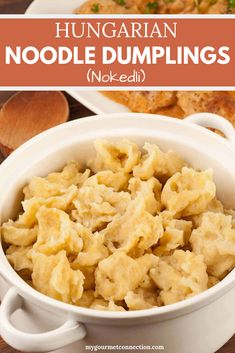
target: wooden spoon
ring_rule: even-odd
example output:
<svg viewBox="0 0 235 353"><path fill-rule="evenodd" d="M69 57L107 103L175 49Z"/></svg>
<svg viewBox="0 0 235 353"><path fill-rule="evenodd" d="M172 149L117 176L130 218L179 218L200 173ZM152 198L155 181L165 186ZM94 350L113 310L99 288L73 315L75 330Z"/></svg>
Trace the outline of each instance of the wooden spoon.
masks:
<svg viewBox="0 0 235 353"><path fill-rule="evenodd" d="M61 92L55 91L41 91L39 92L19 92L12 96L3 106L0 112L0 149L3 155L7 156L14 150L32 137L54 126L58 125L67 121L69 114L69 108L68 103L65 97Z"/></svg>

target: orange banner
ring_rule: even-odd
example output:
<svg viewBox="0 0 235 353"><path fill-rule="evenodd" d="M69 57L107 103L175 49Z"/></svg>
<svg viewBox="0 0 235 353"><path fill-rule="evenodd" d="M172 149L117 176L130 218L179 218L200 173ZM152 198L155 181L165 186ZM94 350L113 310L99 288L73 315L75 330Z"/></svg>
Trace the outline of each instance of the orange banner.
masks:
<svg viewBox="0 0 235 353"><path fill-rule="evenodd" d="M235 27L235 18L212 18L180 18L144 17L138 18L134 16L126 18L98 17L89 18L80 16L68 18L0 18L0 88L19 87L89 87L93 88L120 87L199 87L214 86L235 87L235 43L234 39Z"/></svg>

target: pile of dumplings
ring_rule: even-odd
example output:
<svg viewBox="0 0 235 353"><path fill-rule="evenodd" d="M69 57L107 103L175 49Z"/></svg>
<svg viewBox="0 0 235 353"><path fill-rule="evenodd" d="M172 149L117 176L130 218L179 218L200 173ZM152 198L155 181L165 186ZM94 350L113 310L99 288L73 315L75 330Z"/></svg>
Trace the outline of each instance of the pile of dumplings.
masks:
<svg viewBox="0 0 235 353"><path fill-rule="evenodd" d="M27 186L23 188L24 198L22 205L23 209L16 220L10 220L1 225L1 234L6 247L6 256L17 273L35 289L46 295L69 304L100 310L123 311L147 309L170 304L192 297L204 291L217 283L227 275L235 266L235 211L226 209L216 197L216 190L212 170L198 171L193 169L172 151L163 152L156 144L145 143L142 150L134 143L125 139L117 142L98 140L93 143L97 154L87 164L86 169L75 162L69 162L61 172L52 173L45 177L33 177Z"/></svg>

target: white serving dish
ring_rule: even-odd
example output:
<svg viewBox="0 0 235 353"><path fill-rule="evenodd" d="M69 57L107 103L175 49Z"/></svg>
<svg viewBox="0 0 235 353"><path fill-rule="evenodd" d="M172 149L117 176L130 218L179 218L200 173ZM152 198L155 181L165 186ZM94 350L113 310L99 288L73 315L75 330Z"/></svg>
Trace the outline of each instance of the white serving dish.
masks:
<svg viewBox="0 0 235 353"><path fill-rule="evenodd" d="M58 1L52 0L34 0L29 6L26 12L26 14L32 14L36 15L37 14L50 14L55 15L72 14L74 10L75 9L85 2L85 0L62 0Z"/></svg>
<svg viewBox="0 0 235 353"><path fill-rule="evenodd" d="M224 280L212 288L190 299L168 306L133 312L105 312L72 306L47 297L28 286L16 273L9 264L0 247L0 275L4 280L0 285L2 300L0 311L0 334L7 343L17 349L27 352L51 351L75 342L76 352L86 352L85 345L163 345L166 353L213 353L223 345L235 332L235 269ZM86 118L64 124L44 132L26 143L12 154L0 167L1 182L0 187L0 207L1 223L17 213L20 197L20 190L33 175L43 175L62 167L68 160L75 159L83 163L94 153L92 143L96 138L119 139L125 137L141 145L146 141L157 143L163 149L171 149L179 153L196 168L213 168L218 191L218 196L226 205L235 207L235 133L231 124L222 118L212 114L196 114L183 121L159 116L129 113ZM20 307L28 324L11 321L12 315ZM201 127L197 125L214 127L224 132L227 140ZM60 327L50 331L57 323ZM43 333L38 333L38 327L42 329Z"/></svg>
<svg viewBox="0 0 235 353"><path fill-rule="evenodd" d="M107 114L115 112L119 112L121 113L130 111L127 107L121 104L117 103L106 97L102 94L96 91L85 91L69 90L68 93L85 106L92 111L97 114ZM47 15L54 14L52 15L63 14L72 14L75 8L82 4L86 0L62 0L58 1L52 0L34 0L28 8L25 14L34 15L38 15L42 14Z"/></svg>

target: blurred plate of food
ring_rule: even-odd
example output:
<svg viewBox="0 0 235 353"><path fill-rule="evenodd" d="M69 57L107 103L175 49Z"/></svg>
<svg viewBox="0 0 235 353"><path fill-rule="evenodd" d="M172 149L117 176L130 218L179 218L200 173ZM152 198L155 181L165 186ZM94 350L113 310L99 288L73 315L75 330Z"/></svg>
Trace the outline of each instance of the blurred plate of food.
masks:
<svg viewBox="0 0 235 353"><path fill-rule="evenodd" d="M199 112L206 112L215 113L223 116L235 125L235 92L215 91L110 91L106 92L69 90L68 93L88 108L97 114L129 111L147 113L155 113L179 118L183 118L188 115ZM235 12L235 3L228 0L203 0L199 2L194 0L176 0L168 1L160 0L156 1L140 0L63 0L59 1L49 0L34 0L26 12L26 14L105 14L131 14L165 14L226 14Z"/></svg>
<svg viewBox="0 0 235 353"><path fill-rule="evenodd" d="M194 0L142 0L62 0L58 1L52 0L34 0L27 10L27 14L66 14L75 13L90 14L94 13L107 14L222 14L235 13L235 5L233 0L200 0L202 1Z"/></svg>

